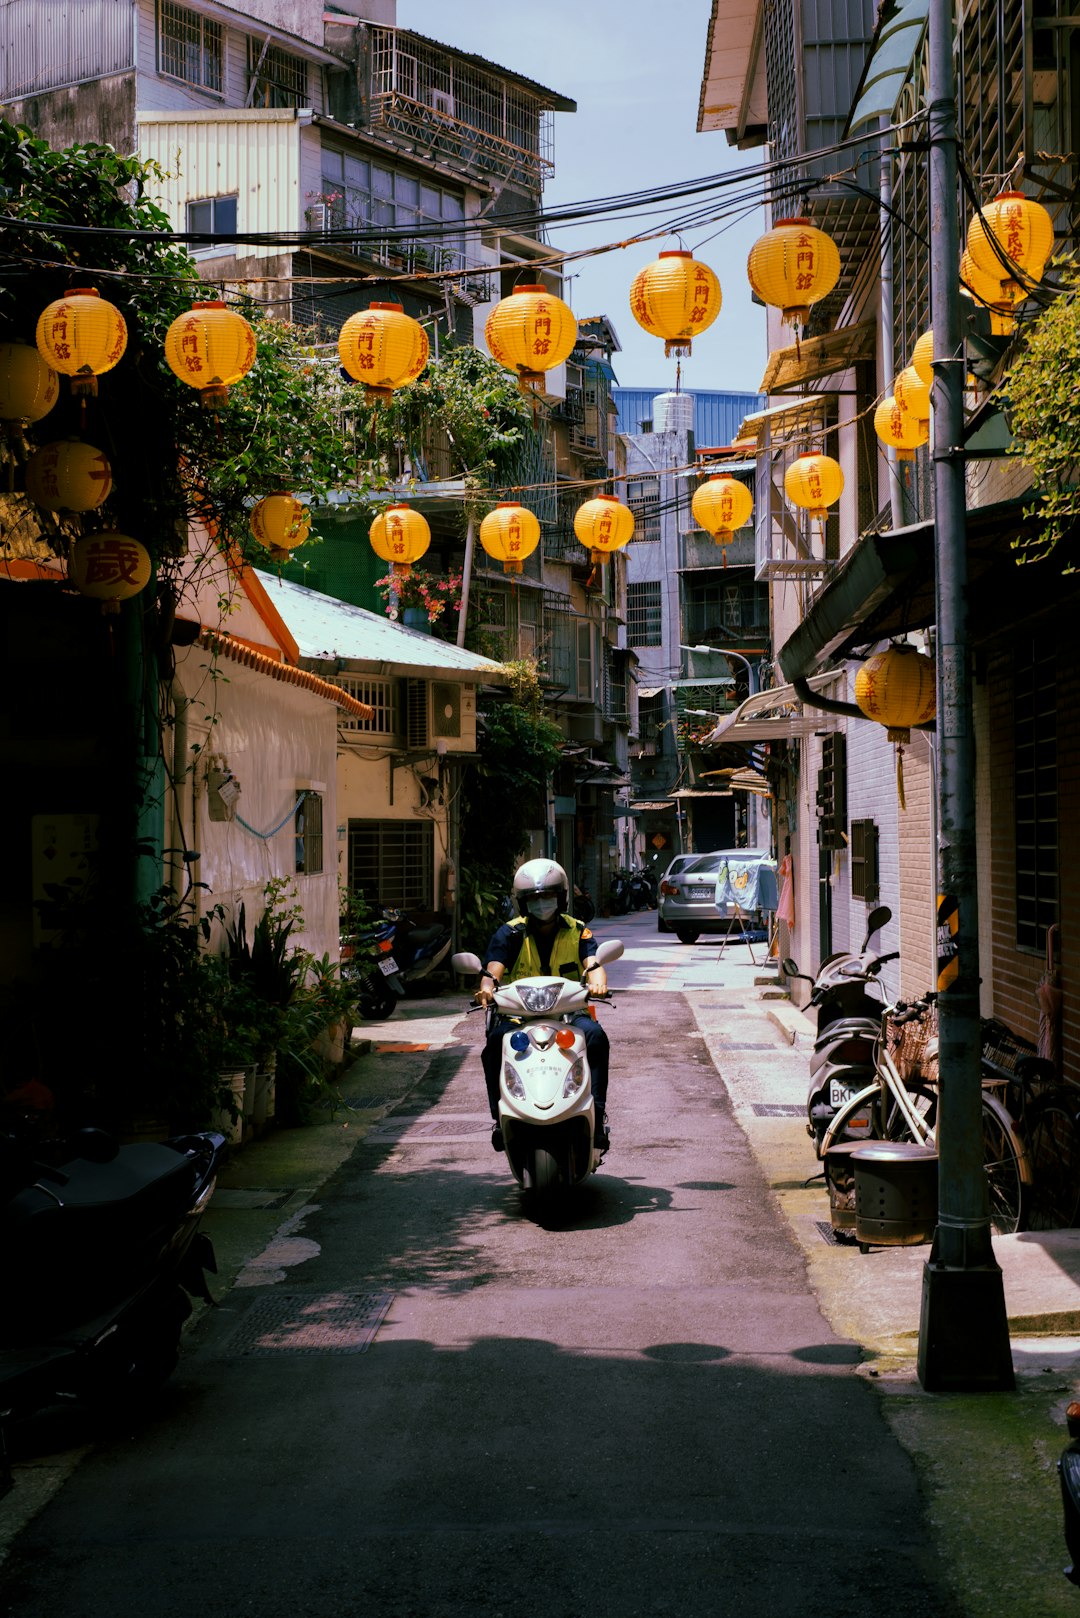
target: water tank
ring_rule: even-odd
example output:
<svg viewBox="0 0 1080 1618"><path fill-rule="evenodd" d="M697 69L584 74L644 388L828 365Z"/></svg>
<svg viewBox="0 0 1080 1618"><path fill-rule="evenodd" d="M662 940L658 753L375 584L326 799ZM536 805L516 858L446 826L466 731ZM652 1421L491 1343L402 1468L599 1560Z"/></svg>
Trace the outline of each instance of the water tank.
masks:
<svg viewBox="0 0 1080 1618"><path fill-rule="evenodd" d="M681 431L689 433L694 429L695 412L693 395L682 392L665 392L656 396L653 402L653 430L658 433L669 431Z"/></svg>

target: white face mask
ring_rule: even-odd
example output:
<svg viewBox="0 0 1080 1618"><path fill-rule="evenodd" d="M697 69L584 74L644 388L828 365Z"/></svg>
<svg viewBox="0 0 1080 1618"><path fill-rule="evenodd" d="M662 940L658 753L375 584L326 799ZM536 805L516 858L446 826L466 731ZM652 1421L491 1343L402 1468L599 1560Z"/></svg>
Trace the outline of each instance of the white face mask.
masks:
<svg viewBox="0 0 1080 1618"><path fill-rule="evenodd" d="M539 921L546 921L552 919L558 911L558 900L554 897L548 898L534 898L527 901L528 914Z"/></svg>

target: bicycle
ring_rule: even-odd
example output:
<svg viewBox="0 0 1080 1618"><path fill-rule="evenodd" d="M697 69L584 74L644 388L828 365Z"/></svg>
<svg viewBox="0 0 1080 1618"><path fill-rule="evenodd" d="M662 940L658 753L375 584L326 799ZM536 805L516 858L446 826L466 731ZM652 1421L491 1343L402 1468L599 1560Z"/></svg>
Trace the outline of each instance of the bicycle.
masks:
<svg viewBox="0 0 1080 1618"><path fill-rule="evenodd" d="M1036 1230L1074 1227L1080 1214L1080 1086L1059 1077L1051 1063L1038 1055L1035 1047L993 1018L983 1020L983 1083L993 1087L1015 1121L1019 1133L1026 1142L1032 1173L1028 1228Z"/></svg>
<svg viewBox="0 0 1080 1618"><path fill-rule="evenodd" d="M823 1160L832 1145L870 1140L910 1141L931 1146L935 1145L938 1099L936 1006L934 996L908 1005L901 1002L883 1009L875 1062L875 1079L840 1106L824 1135L821 1152ZM984 1170L987 1178L991 1227L997 1235L1012 1234L1027 1227L1033 1179L1031 1160L1022 1135L1017 1132L1011 1113L994 1092L984 1086L981 1099Z"/></svg>

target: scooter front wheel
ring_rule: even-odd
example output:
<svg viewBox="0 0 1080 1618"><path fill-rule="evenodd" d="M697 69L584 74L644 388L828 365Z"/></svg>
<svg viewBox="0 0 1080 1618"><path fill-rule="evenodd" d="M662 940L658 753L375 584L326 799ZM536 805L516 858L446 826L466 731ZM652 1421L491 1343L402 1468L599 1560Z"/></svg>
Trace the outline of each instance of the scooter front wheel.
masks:
<svg viewBox="0 0 1080 1618"><path fill-rule="evenodd" d="M531 1155L531 1164L527 1180L527 1188L536 1194L542 1196L549 1193L558 1186L560 1179L559 1163L554 1154L542 1147L536 1147Z"/></svg>

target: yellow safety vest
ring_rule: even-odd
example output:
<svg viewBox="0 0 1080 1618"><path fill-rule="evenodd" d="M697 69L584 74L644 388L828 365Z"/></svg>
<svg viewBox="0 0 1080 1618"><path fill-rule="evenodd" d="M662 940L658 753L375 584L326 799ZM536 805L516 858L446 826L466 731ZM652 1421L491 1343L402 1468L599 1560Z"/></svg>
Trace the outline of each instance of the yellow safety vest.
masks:
<svg viewBox="0 0 1080 1618"><path fill-rule="evenodd" d="M553 941L548 975L561 976L573 981L581 981L580 938L589 931L577 918L563 914L561 918L563 925L556 933ZM535 938L526 929L521 949L513 967L502 980L508 984L524 977L544 975ZM513 928L527 929L527 918L518 918L508 924Z"/></svg>

